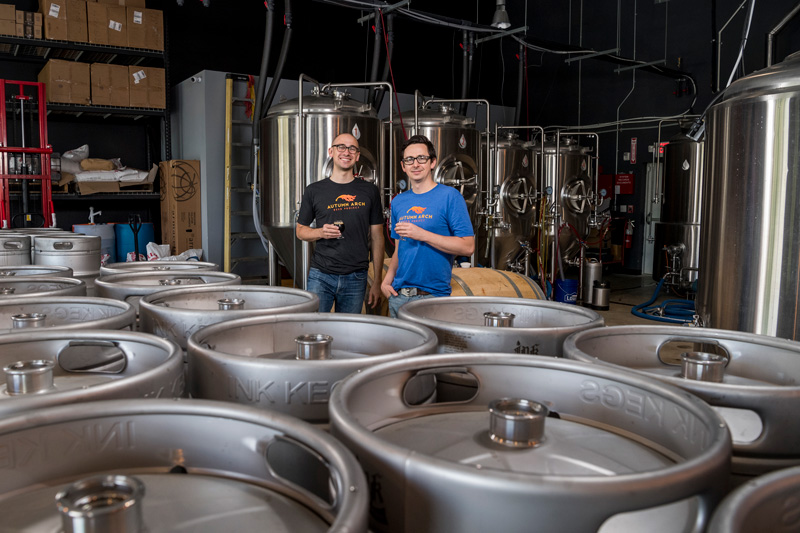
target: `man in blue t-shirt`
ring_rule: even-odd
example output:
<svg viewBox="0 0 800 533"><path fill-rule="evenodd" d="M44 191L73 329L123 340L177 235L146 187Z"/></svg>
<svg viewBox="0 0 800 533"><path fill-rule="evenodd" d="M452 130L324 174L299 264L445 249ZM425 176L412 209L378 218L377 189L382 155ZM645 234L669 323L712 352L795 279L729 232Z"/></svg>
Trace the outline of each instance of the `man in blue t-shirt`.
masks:
<svg viewBox="0 0 800 533"><path fill-rule="evenodd" d="M300 240L316 243L312 256L306 289L318 295L320 300L319 312L329 312L335 303L335 311L342 313L360 313L364 302L371 251L374 282L366 302L375 308L381 300L380 282L383 266L384 251L382 206L379 190L375 185L354 176L353 170L360 155L358 141L353 135L344 133L336 137L328 151L334 165L330 177L310 184L304 190L295 233ZM315 220L317 227L310 227Z"/></svg>
<svg viewBox="0 0 800 533"><path fill-rule="evenodd" d="M410 183L410 189L394 198L391 205L392 237L395 241L395 251L381 286L382 293L388 298L390 316L396 317L398 309L407 302L416 299L450 295L453 256L472 256L475 247L473 230L465 201L457 190L449 186L436 183L433 178L433 170L436 164L436 154L434 146L426 136L414 135L403 144L401 163Z"/></svg>

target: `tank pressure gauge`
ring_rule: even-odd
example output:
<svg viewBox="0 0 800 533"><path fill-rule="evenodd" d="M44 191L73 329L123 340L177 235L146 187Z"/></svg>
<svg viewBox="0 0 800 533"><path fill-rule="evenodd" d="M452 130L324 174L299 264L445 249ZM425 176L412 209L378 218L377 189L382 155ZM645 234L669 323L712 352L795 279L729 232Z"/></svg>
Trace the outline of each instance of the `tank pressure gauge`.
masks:
<svg viewBox="0 0 800 533"><path fill-rule="evenodd" d="M553 194L553 190L552 186L547 186L545 189L545 193L547 196L551 196Z"/></svg>
<svg viewBox="0 0 800 533"><path fill-rule="evenodd" d="M602 190L601 188L599 192L601 197L605 198L607 195L607 190L603 188Z"/></svg>

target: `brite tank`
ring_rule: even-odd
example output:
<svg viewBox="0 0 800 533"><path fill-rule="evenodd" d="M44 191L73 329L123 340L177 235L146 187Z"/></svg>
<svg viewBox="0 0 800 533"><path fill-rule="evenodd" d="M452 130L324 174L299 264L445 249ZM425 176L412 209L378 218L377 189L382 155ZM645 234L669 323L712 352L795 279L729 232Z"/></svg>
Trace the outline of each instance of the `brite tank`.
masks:
<svg viewBox="0 0 800 533"><path fill-rule="evenodd" d="M589 228L588 221L592 210L588 197L593 193L592 168L592 161L587 148L582 147L573 139L561 136L558 142L554 139L548 139L544 145L544 150L539 146L534 146L535 167L540 168L543 160L543 174L539 178L539 189L546 200L545 212L538 214L544 219L543 234L539 236L544 246L539 246L540 250L551 249L554 241L557 237L560 244L560 254L563 262L573 259L580 254L580 243L570 228L564 225L571 225L582 239L588 235ZM553 262L558 259L553 255L549 260ZM548 265L544 266L550 271L552 267ZM559 227L562 227L559 237Z"/></svg>
<svg viewBox="0 0 800 533"><path fill-rule="evenodd" d="M452 186L460 192L465 199L473 226L477 225L477 211L479 207L481 156L481 141L479 131L475 128L474 119L458 114L451 105L438 103L417 110L418 125L416 133L428 137L436 150L437 160L433 178L437 183ZM393 140L395 159L395 175L398 182L402 180L406 182L406 186L395 192L401 192L408 189L407 177L400 162L404 140L402 126L399 120L395 120ZM414 109L404 111L406 133L410 138L414 133Z"/></svg>
<svg viewBox="0 0 800 533"><path fill-rule="evenodd" d="M774 336L795 340L800 339L800 316L796 312L800 299L800 280L797 275L800 252L800 190L797 186L800 174L800 53L794 53L783 62L738 80L727 89L722 100L709 110L706 122L706 168L702 210L697 307L705 326Z"/></svg>
<svg viewBox="0 0 800 533"><path fill-rule="evenodd" d="M680 257L679 266L685 269L697 269L699 265L699 248L702 196L704 142L695 141L682 132L670 139L664 150L664 173L663 200L660 219L655 226L655 248L653 270L653 279L658 282L667 272L671 264L670 256L663 248L676 246L675 251ZM680 274L680 279L671 280L680 284L682 288L688 288L697 278L697 270L683 270Z"/></svg>
<svg viewBox="0 0 800 533"><path fill-rule="evenodd" d="M294 265L301 262L301 242L295 238L296 215L305 186L329 176L332 169L332 161L327 152L337 135L348 132L358 139L361 153L355 168L357 176L374 183L383 191L383 181L378 172L380 161L380 122L372 106L352 99L345 93L337 90L321 92L316 87L312 95L303 97L304 133L303 147L298 142L298 122L299 99L288 100L272 107L260 124L262 137L261 160L259 182L262 193L261 221L262 229L283 263L300 286L304 277L302 268ZM306 182L300 183L303 175Z"/></svg>
<svg viewBox="0 0 800 533"><path fill-rule="evenodd" d="M501 270L524 271L524 259L520 242L530 243L534 236L534 223L538 218L536 173L533 158L533 153L529 144L519 139L516 133L507 132L496 142L495 174L490 185L497 200L491 229L487 229L485 224L481 224L479 232L481 247L477 250L480 263ZM494 251L489 246L490 241L487 237L487 232L494 233Z"/></svg>

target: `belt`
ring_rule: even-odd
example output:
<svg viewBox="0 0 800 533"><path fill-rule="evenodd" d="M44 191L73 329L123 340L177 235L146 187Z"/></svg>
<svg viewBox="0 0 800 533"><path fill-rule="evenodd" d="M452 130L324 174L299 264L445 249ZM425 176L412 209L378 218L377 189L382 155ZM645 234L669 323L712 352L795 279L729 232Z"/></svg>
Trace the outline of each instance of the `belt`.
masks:
<svg viewBox="0 0 800 533"><path fill-rule="evenodd" d="M397 291L399 295L410 297L415 296L430 295L431 293L427 291L421 289L415 288L409 288L405 287L401 288Z"/></svg>

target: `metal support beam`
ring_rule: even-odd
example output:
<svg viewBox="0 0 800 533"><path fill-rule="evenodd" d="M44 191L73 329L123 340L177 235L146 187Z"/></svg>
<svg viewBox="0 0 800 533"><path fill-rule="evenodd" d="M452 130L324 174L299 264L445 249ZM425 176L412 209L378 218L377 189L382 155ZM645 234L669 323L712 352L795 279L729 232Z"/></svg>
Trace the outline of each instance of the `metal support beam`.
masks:
<svg viewBox="0 0 800 533"><path fill-rule="evenodd" d="M411 0L406 0L390 5L384 8L376 7L376 9L379 9L385 14L405 6L409 4ZM360 24L366 21L370 20L375 17L375 12L357 19L357 22Z"/></svg>
<svg viewBox="0 0 800 533"><path fill-rule="evenodd" d="M568 58L563 61L566 63L570 63L576 61L580 61L582 60L600 56L619 52L619 48L613 48L615 49L610 49L603 51L596 52Z"/></svg>
<svg viewBox="0 0 800 533"><path fill-rule="evenodd" d="M503 37L525 31L528 29L528 26L522 26L522 27L493 34L491 36L475 40L475 44L477 45L480 43Z"/></svg>

